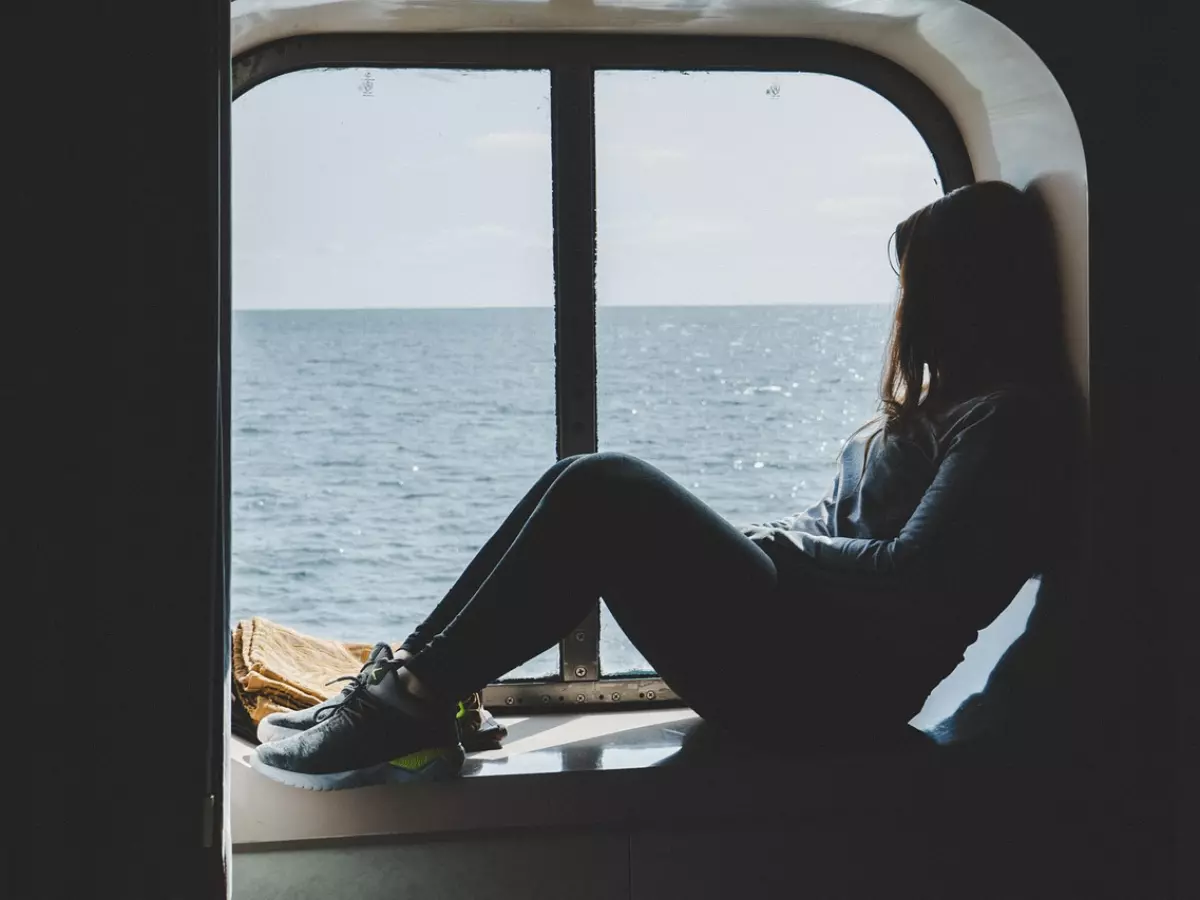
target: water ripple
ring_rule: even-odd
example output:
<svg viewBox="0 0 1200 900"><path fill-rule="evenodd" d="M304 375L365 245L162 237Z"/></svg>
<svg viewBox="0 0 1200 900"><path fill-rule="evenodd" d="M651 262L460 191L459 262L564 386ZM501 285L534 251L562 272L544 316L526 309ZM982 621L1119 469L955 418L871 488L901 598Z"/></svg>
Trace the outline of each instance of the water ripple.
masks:
<svg viewBox="0 0 1200 900"><path fill-rule="evenodd" d="M346 640L400 639L429 611L532 483L554 462L556 441L552 309L235 313L233 353L233 617L260 614L307 631ZM841 439L875 410L875 377L889 318L887 307L600 308L597 337L600 448L634 453L657 465L733 522L767 521L805 508L825 493ZM607 631L602 635L609 671L637 662L631 648Z"/></svg>

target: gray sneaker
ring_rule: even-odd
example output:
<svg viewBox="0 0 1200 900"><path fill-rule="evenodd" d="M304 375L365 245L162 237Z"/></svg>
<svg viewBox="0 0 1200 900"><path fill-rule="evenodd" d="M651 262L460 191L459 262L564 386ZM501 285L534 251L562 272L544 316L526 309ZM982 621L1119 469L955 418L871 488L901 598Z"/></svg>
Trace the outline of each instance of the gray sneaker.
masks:
<svg viewBox="0 0 1200 900"><path fill-rule="evenodd" d="M461 770L465 756L458 739L454 706L436 705L406 694L395 673L404 664L398 660L382 660L356 681L349 695L313 727L280 741L259 745L250 758L251 766L263 776L290 786L314 790L336 790L370 785L440 780L454 777Z"/></svg>
<svg viewBox="0 0 1200 900"><path fill-rule="evenodd" d="M356 676L344 676L343 680L350 682L340 693L321 703L305 709L286 713L273 713L265 717L257 726L257 738L262 744L284 739L305 731L322 721L349 696L365 673L370 669L377 660L391 660L394 656L388 643L380 642L374 646L367 661Z"/></svg>

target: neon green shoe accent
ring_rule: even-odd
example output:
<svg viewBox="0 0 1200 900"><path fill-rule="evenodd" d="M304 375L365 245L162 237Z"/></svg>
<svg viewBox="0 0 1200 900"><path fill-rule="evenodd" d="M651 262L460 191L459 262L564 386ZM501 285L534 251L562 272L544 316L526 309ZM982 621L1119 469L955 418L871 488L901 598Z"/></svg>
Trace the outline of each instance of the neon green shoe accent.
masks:
<svg viewBox="0 0 1200 900"><path fill-rule="evenodd" d="M456 714L456 719L460 719L464 717L466 713L465 705L463 701L458 701L458 708Z"/></svg>
<svg viewBox="0 0 1200 900"><path fill-rule="evenodd" d="M453 755L454 748L441 747L424 749L390 761L390 765L412 772L418 771L439 760Z"/></svg>

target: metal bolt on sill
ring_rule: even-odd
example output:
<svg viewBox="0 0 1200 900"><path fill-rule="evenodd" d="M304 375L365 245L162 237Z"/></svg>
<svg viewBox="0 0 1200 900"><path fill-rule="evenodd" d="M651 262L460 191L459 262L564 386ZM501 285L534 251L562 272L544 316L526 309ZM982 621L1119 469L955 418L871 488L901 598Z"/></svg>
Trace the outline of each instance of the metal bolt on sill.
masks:
<svg viewBox="0 0 1200 900"><path fill-rule="evenodd" d="M580 666L575 669L575 673L577 677L581 678L586 677L587 673L586 667Z"/></svg>

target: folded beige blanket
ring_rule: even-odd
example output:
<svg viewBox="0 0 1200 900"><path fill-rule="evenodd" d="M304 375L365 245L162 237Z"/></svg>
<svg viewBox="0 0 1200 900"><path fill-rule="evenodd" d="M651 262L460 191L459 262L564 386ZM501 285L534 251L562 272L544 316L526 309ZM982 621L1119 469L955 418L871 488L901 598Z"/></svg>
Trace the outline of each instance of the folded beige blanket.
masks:
<svg viewBox="0 0 1200 900"><path fill-rule="evenodd" d="M261 617L238 621L232 635L232 662L235 694L255 725L271 713L303 709L324 701L344 687L345 682L327 683L340 676L357 674L369 656L373 645L341 642L309 636Z"/></svg>

